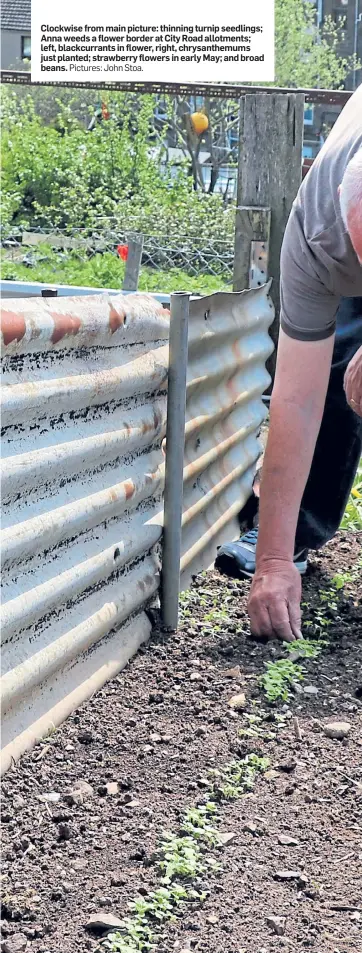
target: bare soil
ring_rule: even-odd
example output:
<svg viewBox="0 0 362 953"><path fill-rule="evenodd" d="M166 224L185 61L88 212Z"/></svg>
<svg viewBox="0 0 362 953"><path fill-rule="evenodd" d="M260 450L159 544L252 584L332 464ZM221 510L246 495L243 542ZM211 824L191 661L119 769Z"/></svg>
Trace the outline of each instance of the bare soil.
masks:
<svg viewBox="0 0 362 953"><path fill-rule="evenodd" d="M128 902L141 892L145 897L158 878L151 856L164 829L176 831L184 809L198 804L206 772L253 751L270 758L270 767L248 795L220 806L220 830L235 833L235 839L218 854L223 869L205 877L206 902L188 904L174 922L167 925L156 949L161 953L189 950L204 953L263 953L284 950L317 953L362 953L362 675L361 666L362 632L361 579L348 580L331 603L321 602L320 591L327 588L334 573L355 570L361 555L361 538L341 534L312 560L310 571L304 582L305 618L313 620L322 607L328 643L318 660L306 660L303 690L274 705L267 702L258 678L269 661L286 655L284 645L255 643L250 637L246 609L249 585L211 572L199 576L183 601L182 624L176 637L155 631L150 642L117 678L73 714L61 728L30 752L4 778L2 812L3 860L2 949L6 952L26 949L27 953L81 953L95 950L99 941L84 929L90 914L101 911L124 916ZM89 783L94 792L80 804L69 804L63 797L80 779ZM332 740L323 733L326 722L346 721L352 726L345 740ZM241 734L252 711L262 717L263 731L255 740ZM237 692L246 692L247 708L235 713L228 702ZM284 917L285 934L277 935L268 917ZM284 716L271 738L276 712ZM228 670L239 666L241 672L230 678ZM303 738L297 741L295 716ZM295 876L280 878L287 871Z"/></svg>

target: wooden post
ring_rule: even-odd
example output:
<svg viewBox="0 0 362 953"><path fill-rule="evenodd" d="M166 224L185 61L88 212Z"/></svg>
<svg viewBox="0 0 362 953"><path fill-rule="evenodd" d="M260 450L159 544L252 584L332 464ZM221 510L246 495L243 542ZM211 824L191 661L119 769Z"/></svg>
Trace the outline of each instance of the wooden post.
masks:
<svg viewBox="0 0 362 953"><path fill-rule="evenodd" d="M136 238L128 240L128 256L126 262L125 272L122 290L127 291L137 291L139 275L141 265L143 246L143 235L140 235Z"/></svg>
<svg viewBox="0 0 362 953"><path fill-rule="evenodd" d="M250 287L251 282L250 278L252 251L252 242L259 242L265 244L268 256L268 251L270 228L270 209L247 207L245 206L236 208L235 233L234 269L233 284L233 291L241 291Z"/></svg>
<svg viewBox="0 0 362 953"><path fill-rule="evenodd" d="M271 293L276 314L270 333L276 345L279 329L280 295L279 291L280 269L280 253L285 228L291 208L301 182L304 115L304 95L300 93L248 93L240 102L240 127L237 204L239 210L246 206L258 210L262 208L271 209L269 252L269 276L273 278ZM275 352L270 359L268 368L273 377L275 365ZM239 280L238 265L235 261L235 277ZM235 247L235 258L239 250ZM241 228L238 218L237 229Z"/></svg>

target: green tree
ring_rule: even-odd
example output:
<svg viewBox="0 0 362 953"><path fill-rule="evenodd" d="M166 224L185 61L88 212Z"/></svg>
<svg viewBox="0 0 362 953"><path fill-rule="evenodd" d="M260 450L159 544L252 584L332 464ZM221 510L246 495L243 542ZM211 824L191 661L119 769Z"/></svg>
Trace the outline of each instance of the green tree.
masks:
<svg viewBox="0 0 362 953"><path fill-rule="evenodd" d="M343 23L337 26L330 17L325 18L321 26L318 25L316 4L307 0L276 0L275 15L275 85L284 87L315 88L342 88L349 73L360 66L353 56L344 57L341 53L341 46L343 38Z"/></svg>

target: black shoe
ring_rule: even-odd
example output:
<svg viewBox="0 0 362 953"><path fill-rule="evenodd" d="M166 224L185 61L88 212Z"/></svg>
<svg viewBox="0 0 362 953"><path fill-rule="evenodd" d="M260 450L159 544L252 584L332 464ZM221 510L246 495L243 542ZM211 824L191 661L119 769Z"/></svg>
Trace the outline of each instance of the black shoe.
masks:
<svg viewBox="0 0 362 953"><path fill-rule="evenodd" d="M245 577L252 578L255 572L256 549L258 536L258 529L252 529L244 535L238 540L220 547L215 562L215 567L227 575L236 578ZM294 563L302 576L306 573L307 567L308 549L295 551L294 558Z"/></svg>

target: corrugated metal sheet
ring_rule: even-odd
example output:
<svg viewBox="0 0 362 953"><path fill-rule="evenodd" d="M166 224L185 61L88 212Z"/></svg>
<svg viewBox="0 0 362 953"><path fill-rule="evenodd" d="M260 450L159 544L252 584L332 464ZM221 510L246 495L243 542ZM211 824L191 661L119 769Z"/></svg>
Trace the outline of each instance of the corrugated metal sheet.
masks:
<svg viewBox="0 0 362 953"><path fill-rule="evenodd" d="M4 769L17 756L119 670L147 636L151 627L144 609L155 594L159 583L160 512L164 475L162 444L165 428L169 318L162 306L149 296L103 297L8 300L2 311L3 362L2 413L2 565L3 597L2 620L2 736Z"/></svg>
<svg viewBox="0 0 362 953"><path fill-rule="evenodd" d="M48 283L2 280L0 283L0 294L2 299L13 298L36 297L41 296L42 292L52 290L57 292L58 296L70 296L104 294L115 296L121 293L126 296L135 293L112 289L81 286L55 285ZM162 293L155 293L151 296L169 308L170 296ZM141 295L141 292L136 293Z"/></svg>
<svg viewBox="0 0 362 953"><path fill-rule="evenodd" d="M166 311L151 296L100 296L92 297L7 300L3 309L2 468L3 651L2 682L4 769L16 757L120 670L151 630L145 608L158 591L164 474L162 443L165 430L169 319ZM265 413L261 396L269 380L264 364L273 347L267 331L274 314L266 287L240 294L220 293L191 301L190 310L181 584L185 589L192 575L211 564L218 544L237 533L237 514L251 491L256 461L261 449L257 435Z"/></svg>
<svg viewBox="0 0 362 953"><path fill-rule="evenodd" d="M270 380L264 364L274 348L267 331L274 317L274 309L268 294L269 284L258 289L239 293L220 293L190 302L188 374L181 574L181 589L187 588L193 575L209 566L215 557L217 546L238 534L238 514L251 493L256 463L262 449L258 435L265 413L262 395Z"/></svg>

